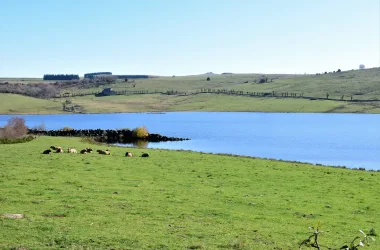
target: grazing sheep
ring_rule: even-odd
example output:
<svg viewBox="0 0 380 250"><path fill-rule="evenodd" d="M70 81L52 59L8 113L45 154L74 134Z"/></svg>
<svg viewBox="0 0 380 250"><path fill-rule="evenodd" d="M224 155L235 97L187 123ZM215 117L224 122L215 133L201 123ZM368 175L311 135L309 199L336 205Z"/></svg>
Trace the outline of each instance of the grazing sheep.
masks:
<svg viewBox="0 0 380 250"><path fill-rule="evenodd" d="M86 148L86 152L89 153L90 153L94 150L91 148Z"/></svg>
<svg viewBox="0 0 380 250"><path fill-rule="evenodd" d="M105 150L97 150L97 151L99 154L110 155L110 151L107 149L108 150L103 151Z"/></svg>
<svg viewBox="0 0 380 250"><path fill-rule="evenodd" d="M68 153L77 153L77 150L74 148L68 148Z"/></svg>
<svg viewBox="0 0 380 250"><path fill-rule="evenodd" d="M80 154L87 154L88 151L86 150L88 149L84 149L80 151Z"/></svg>
<svg viewBox="0 0 380 250"><path fill-rule="evenodd" d="M148 153L144 153L140 156L143 157L149 157L149 154Z"/></svg>
<svg viewBox="0 0 380 250"><path fill-rule="evenodd" d="M56 149L56 153L64 153L64 151L62 147L60 147Z"/></svg>
<svg viewBox="0 0 380 250"><path fill-rule="evenodd" d="M51 146L50 149L55 150L57 150L57 147L55 146Z"/></svg>
<svg viewBox="0 0 380 250"><path fill-rule="evenodd" d="M125 156L128 157L133 157L133 154L130 152L126 152Z"/></svg>
<svg viewBox="0 0 380 250"><path fill-rule="evenodd" d="M52 151L49 149L44 151L43 150L43 154L50 154Z"/></svg>

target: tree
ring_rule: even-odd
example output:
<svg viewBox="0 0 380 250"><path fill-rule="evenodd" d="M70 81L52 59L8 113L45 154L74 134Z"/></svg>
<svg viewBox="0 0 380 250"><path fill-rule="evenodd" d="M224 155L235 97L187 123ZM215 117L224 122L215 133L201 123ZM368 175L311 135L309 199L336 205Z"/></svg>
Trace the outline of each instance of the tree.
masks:
<svg viewBox="0 0 380 250"><path fill-rule="evenodd" d="M338 69L337 72L340 73L341 71L341 69Z"/></svg>
<svg viewBox="0 0 380 250"><path fill-rule="evenodd" d="M13 117L8 120L7 124L4 128L4 137L10 139L20 138L26 135L28 131L28 129L26 125L25 126L25 122L24 118L20 117Z"/></svg>
<svg viewBox="0 0 380 250"><path fill-rule="evenodd" d="M211 80L210 77L207 77L207 81L210 81Z"/></svg>
<svg viewBox="0 0 380 250"><path fill-rule="evenodd" d="M364 64L360 64L359 67L360 71L361 70L365 69L365 65Z"/></svg>

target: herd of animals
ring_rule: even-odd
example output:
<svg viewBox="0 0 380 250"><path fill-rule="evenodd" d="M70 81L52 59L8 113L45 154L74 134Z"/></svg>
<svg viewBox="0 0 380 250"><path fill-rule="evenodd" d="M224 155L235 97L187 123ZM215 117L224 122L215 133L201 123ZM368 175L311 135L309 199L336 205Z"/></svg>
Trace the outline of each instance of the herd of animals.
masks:
<svg viewBox="0 0 380 250"><path fill-rule="evenodd" d="M42 154L49 154L53 152L53 151L56 153L64 153L64 151L63 147L57 146L51 146L50 149L45 150ZM90 153L94 150L90 148L86 148L79 151L80 154L85 154ZM110 150L106 149L108 150L98 150L95 152L99 152L97 153L105 155L109 155L111 154ZM67 153L78 153L78 151L74 148L68 148ZM127 157L133 157L133 154L130 152L126 152L125 155ZM141 157L149 157L149 154L147 153L142 153Z"/></svg>

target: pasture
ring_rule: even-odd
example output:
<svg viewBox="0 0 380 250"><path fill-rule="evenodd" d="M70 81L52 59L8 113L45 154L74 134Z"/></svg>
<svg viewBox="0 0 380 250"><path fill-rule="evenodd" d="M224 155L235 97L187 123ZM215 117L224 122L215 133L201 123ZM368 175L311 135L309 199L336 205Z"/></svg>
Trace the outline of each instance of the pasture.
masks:
<svg viewBox="0 0 380 250"><path fill-rule="evenodd" d="M94 113L168 111L241 111L264 112L297 112L340 113L380 113L380 68L348 71L323 75L283 75L279 74L265 75L270 82L260 84L256 83L263 75L257 74L205 75L150 78L146 79L132 79L127 82L119 80L112 84L104 84L96 88L83 86L76 88L63 89L61 93L87 93L98 92L105 88L110 87L117 91L147 91L151 93L158 92L175 91L187 93L189 95L174 95L152 94L125 95L104 97L81 96L51 100L43 100L16 95L0 94L0 114L13 114L63 113L62 104L67 99L76 107L73 112ZM295 93L306 97L319 98L325 98L329 93L329 99L342 99L346 101L326 100L312 100L306 99L266 97L230 96L222 94L193 94L202 89L218 90L222 89L248 92L265 93ZM4 79L0 81L10 81L10 83L36 83L43 80L35 79ZM348 102L352 100L369 100L369 102ZM207 81L208 76L211 80Z"/></svg>
<svg viewBox="0 0 380 250"><path fill-rule="evenodd" d="M28 143L0 145L1 158L0 190L0 214L9 213L25 214L25 219L11 219L0 217L0 249L20 248L27 249L231 249L297 249L299 243L310 235L308 227L321 223L322 234L320 240L323 245L338 247L360 235L358 230L380 229L380 204L378 200L378 191L380 187L380 173L360 171L262 159L197 153L193 152L127 148L89 144L78 138L40 137ZM95 151L87 155L63 153L40 154L52 145L76 148L78 151L89 146ZM150 154L149 158L136 157L128 158L124 156L127 150L138 156L145 152ZM95 150L110 148L111 155L98 155ZM379 244L375 242L373 249Z"/></svg>

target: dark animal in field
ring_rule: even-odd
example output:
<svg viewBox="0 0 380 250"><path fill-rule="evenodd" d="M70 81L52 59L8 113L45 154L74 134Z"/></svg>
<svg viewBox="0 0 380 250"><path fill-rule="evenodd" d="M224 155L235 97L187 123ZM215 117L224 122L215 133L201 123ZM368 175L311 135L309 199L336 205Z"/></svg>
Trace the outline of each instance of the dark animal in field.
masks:
<svg viewBox="0 0 380 250"><path fill-rule="evenodd" d="M63 153L64 151L62 147L58 147L56 150L56 153Z"/></svg>
<svg viewBox="0 0 380 250"><path fill-rule="evenodd" d="M57 150L57 147L55 146L51 146L50 149Z"/></svg>
<svg viewBox="0 0 380 250"><path fill-rule="evenodd" d="M126 152L125 156L128 157L133 157L133 154L130 152Z"/></svg>
<svg viewBox="0 0 380 250"><path fill-rule="evenodd" d="M148 157L151 156L147 153L144 153L140 156L143 157Z"/></svg>
<svg viewBox="0 0 380 250"><path fill-rule="evenodd" d="M87 149L84 149L80 151L80 154L87 154Z"/></svg>
<svg viewBox="0 0 380 250"><path fill-rule="evenodd" d="M50 154L52 151L49 149L44 151L43 150L43 154Z"/></svg>
<svg viewBox="0 0 380 250"><path fill-rule="evenodd" d="M86 152L89 153L90 153L94 150L91 148L86 148Z"/></svg>
<svg viewBox="0 0 380 250"><path fill-rule="evenodd" d="M97 151L99 154L110 155L110 151L108 150L103 151L105 150L97 150Z"/></svg>

